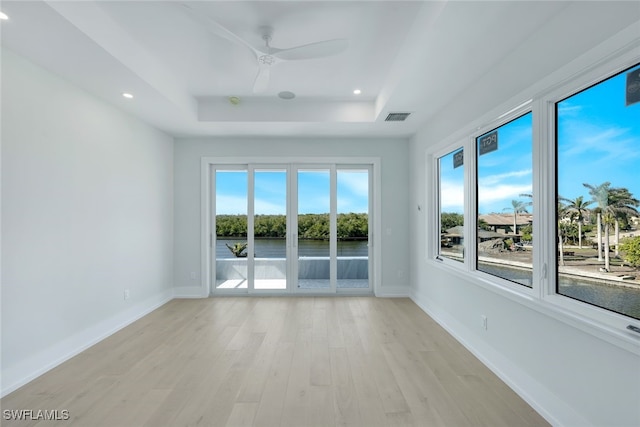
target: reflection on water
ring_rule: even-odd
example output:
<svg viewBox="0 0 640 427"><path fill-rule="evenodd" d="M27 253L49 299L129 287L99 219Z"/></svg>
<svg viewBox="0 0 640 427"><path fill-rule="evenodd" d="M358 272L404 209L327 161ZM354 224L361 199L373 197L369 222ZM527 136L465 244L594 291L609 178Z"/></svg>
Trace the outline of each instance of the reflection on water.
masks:
<svg viewBox="0 0 640 427"><path fill-rule="evenodd" d="M610 285L582 280L561 276L560 281L559 294L608 309L640 320L640 289L615 285L615 284Z"/></svg>
<svg viewBox="0 0 640 427"><path fill-rule="evenodd" d="M493 264L483 263L478 263L478 270L515 282L528 287L532 289L532 269L516 268L509 268Z"/></svg>
<svg viewBox="0 0 640 427"><path fill-rule="evenodd" d="M255 239L255 256L258 258L286 258L286 252L285 239ZM327 256L329 245L329 241L307 240L299 240L298 245L299 257ZM368 242L366 241L337 241L337 256L368 256ZM225 245L233 246L234 243L241 242L246 242L246 239L219 239L216 243L216 259L234 258L234 256Z"/></svg>
<svg viewBox="0 0 640 427"><path fill-rule="evenodd" d="M560 275L559 278L559 294L591 304L622 314L638 319L640 319L640 289L617 285L595 282L573 276ZM490 264L483 264L481 269L486 272L527 286L531 286L531 272L523 269L516 269Z"/></svg>

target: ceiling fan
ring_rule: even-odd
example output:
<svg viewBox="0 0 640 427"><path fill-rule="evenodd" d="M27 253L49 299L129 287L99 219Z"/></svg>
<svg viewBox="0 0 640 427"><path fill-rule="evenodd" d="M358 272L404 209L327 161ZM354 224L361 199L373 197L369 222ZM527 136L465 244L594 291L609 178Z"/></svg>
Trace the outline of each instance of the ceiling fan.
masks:
<svg viewBox="0 0 640 427"><path fill-rule="evenodd" d="M253 93L261 93L267 90L270 78L271 67L275 64L283 61L313 59L336 55L346 50L350 41L346 39L334 39L316 42L284 49L273 47L270 44L273 32L273 28L269 26L262 26L259 28L265 46L255 47L245 40L205 14L196 10L189 5L183 4L192 16L204 23L207 28L216 35L246 47L254 54L257 64L257 72L253 86Z"/></svg>

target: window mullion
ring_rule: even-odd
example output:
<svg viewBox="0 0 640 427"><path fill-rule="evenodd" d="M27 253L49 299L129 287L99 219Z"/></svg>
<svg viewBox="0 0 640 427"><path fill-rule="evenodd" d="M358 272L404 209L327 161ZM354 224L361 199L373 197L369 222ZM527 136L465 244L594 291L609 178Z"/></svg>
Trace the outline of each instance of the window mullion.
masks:
<svg viewBox="0 0 640 427"><path fill-rule="evenodd" d="M464 231L465 242L464 249L464 253L466 269L471 271L476 269L477 249L475 242L477 242L477 178L477 166L475 148L475 138L469 137L464 145L465 183Z"/></svg>
<svg viewBox="0 0 640 427"><path fill-rule="evenodd" d="M549 217L549 207L554 206L555 195L554 180L555 171L553 167L554 163L552 158L553 152L551 145L550 130L551 121L548 114L548 106L540 99L534 101L532 106L533 116L532 136L533 140L532 154L533 160L532 174L533 212L535 212L533 219L533 249L532 260L533 268L532 285L534 295L542 299L549 288L550 267L555 262L549 255L554 253L549 251L550 241L554 240L553 225L553 219Z"/></svg>
<svg viewBox="0 0 640 427"><path fill-rule="evenodd" d="M329 169L330 173L330 210L329 214L330 228L330 240L329 238L330 246L329 254L330 262L330 287L332 292L336 292L337 282L337 205L337 169L335 164L331 164Z"/></svg>
<svg viewBox="0 0 640 427"><path fill-rule="evenodd" d="M255 288L255 240L254 236L255 232L255 217L255 165L250 164L248 167L247 198L247 245L247 269L248 291L251 294Z"/></svg>

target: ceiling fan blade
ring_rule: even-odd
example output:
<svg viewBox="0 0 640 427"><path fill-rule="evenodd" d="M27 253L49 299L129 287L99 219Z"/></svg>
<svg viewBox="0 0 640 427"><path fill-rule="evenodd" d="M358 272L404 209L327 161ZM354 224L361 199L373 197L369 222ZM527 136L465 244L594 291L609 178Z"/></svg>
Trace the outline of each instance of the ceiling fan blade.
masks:
<svg viewBox="0 0 640 427"><path fill-rule="evenodd" d="M260 56L262 53L255 48L245 40L202 12L195 9L191 6L183 3L182 5L189 13L193 17L202 23L209 31L218 36L245 46L253 52L256 57Z"/></svg>
<svg viewBox="0 0 640 427"><path fill-rule="evenodd" d="M346 50L349 44L348 39L334 39L332 40L321 41L286 49L271 48L271 53L272 55L285 60L298 60L318 58L336 55Z"/></svg>
<svg viewBox="0 0 640 427"><path fill-rule="evenodd" d="M261 64L258 69L258 72L254 81L253 93L262 93L266 91L268 87L270 78L270 66L268 65Z"/></svg>

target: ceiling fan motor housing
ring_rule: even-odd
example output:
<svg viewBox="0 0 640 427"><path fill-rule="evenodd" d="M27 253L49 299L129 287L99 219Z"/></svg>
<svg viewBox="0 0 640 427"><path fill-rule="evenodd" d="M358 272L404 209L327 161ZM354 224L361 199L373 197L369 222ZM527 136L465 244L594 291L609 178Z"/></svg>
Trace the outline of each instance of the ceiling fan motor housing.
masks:
<svg viewBox="0 0 640 427"><path fill-rule="evenodd" d="M259 56L258 60L260 64L268 65L269 66L273 65L276 61L276 58L270 55L266 54L267 55L263 55Z"/></svg>

